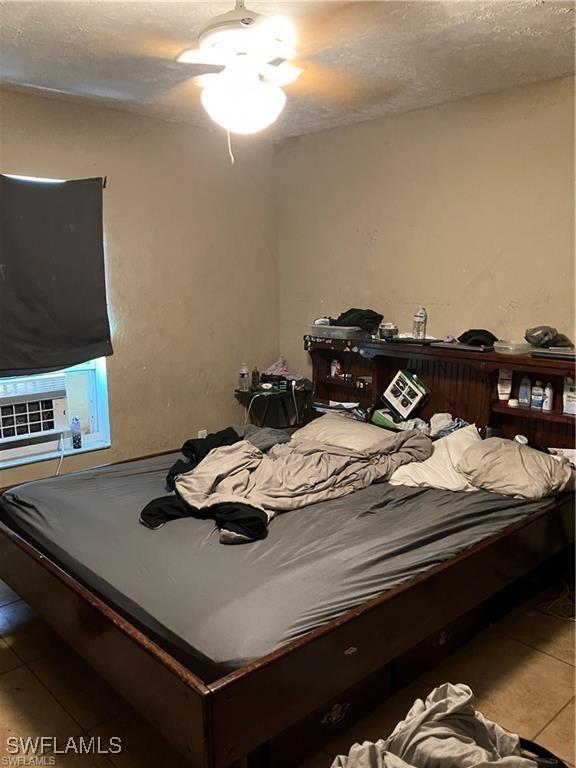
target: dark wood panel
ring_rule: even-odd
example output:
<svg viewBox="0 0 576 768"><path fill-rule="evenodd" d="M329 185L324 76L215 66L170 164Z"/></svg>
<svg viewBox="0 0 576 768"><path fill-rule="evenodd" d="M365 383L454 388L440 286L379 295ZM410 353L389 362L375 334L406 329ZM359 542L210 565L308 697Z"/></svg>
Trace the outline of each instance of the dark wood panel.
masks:
<svg viewBox="0 0 576 768"><path fill-rule="evenodd" d="M348 690L342 692L313 713L282 733L267 745L267 759L269 768L299 768L307 758L378 705L392 693L391 667L387 665Z"/></svg>

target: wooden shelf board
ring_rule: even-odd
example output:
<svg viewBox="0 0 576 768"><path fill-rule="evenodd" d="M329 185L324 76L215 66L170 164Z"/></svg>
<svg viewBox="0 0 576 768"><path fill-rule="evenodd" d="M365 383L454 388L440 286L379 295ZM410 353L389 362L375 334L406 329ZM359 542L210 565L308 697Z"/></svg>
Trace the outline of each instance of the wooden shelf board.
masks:
<svg viewBox="0 0 576 768"><path fill-rule="evenodd" d="M499 402L492 403L491 410L496 413L505 414L512 417L534 419L545 422L552 422L566 424L576 425L576 417L553 411L550 412L525 408L512 408Z"/></svg>
<svg viewBox="0 0 576 768"><path fill-rule="evenodd" d="M372 384L362 387L358 387L356 379L352 380L348 380L331 377L319 377L319 383L334 386L349 388L356 390L359 392L366 392L372 390Z"/></svg>

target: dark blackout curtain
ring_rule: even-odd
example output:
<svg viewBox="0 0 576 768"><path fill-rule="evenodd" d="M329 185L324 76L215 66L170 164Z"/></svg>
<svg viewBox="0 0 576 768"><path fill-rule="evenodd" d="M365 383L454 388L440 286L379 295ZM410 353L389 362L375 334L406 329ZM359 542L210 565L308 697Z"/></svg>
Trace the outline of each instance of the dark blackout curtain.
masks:
<svg viewBox="0 0 576 768"><path fill-rule="evenodd" d="M102 219L102 178L48 183L16 179L0 175L0 376L34 373L55 370L112 353L106 298Z"/></svg>

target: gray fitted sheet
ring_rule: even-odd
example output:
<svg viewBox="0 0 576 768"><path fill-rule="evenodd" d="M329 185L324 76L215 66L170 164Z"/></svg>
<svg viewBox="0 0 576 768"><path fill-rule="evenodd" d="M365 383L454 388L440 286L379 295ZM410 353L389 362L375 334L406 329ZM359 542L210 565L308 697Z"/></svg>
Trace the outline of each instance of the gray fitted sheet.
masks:
<svg viewBox="0 0 576 768"><path fill-rule="evenodd" d="M154 532L139 524L139 513L148 501L164 494L164 478L176 454L123 463L29 483L10 490L2 496L2 519L51 556L70 573L89 586L207 681L215 678L269 652L359 604L411 578L543 507L548 501L529 502L485 492L463 493L378 484L337 500L313 505L278 516L271 524L266 540L235 546L220 545L211 521L188 519L171 522Z"/></svg>

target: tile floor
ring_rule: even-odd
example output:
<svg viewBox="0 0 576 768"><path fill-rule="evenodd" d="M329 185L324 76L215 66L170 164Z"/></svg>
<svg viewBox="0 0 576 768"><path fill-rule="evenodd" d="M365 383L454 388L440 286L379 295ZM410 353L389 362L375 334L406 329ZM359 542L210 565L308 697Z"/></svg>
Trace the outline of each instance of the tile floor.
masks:
<svg viewBox="0 0 576 768"><path fill-rule="evenodd" d="M535 599L529 601L403 689L309 760L302 768L329 768L335 754L345 753L354 741L385 737L405 714L416 697L424 697L436 685L447 681L468 683L476 693L478 708L487 716L509 729L537 741L555 752L571 765L575 765L574 744L574 624L541 614L534 610ZM0 582L0 759L5 753L6 737L11 736L55 735L61 740L81 734L100 737L121 736L123 743L123 753L108 757L76 756L56 757L56 768L171 768L182 764L181 758L97 675L50 630L14 592Z"/></svg>

